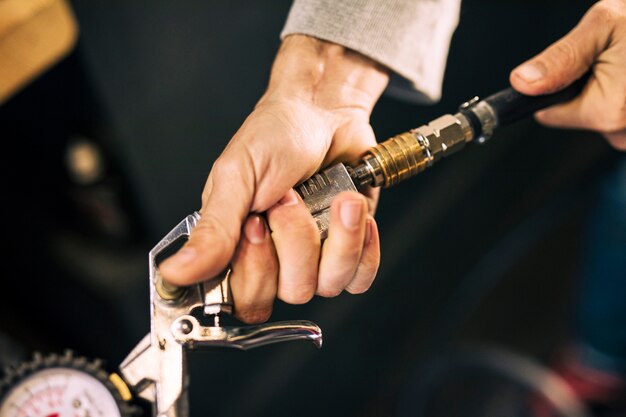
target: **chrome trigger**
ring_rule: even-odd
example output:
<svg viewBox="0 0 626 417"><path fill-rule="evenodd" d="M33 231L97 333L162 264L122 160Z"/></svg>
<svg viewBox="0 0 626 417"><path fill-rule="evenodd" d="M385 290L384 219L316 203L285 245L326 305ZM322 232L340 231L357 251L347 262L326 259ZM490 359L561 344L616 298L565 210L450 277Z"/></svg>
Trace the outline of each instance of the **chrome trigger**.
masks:
<svg viewBox="0 0 626 417"><path fill-rule="evenodd" d="M302 320L274 322L248 326L203 326L196 317L189 315L178 318L172 325L171 330L177 342L188 348L200 348L221 347L245 350L276 343L299 340L307 340L312 342L316 347L321 348L322 342L322 333L320 328L313 322Z"/></svg>

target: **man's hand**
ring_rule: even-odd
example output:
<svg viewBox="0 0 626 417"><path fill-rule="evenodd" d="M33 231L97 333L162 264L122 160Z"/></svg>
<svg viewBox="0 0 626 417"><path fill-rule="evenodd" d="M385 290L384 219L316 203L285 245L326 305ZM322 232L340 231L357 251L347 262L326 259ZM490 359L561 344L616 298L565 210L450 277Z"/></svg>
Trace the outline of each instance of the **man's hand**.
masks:
<svg viewBox="0 0 626 417"><path fill-rule="evenodd" d="M371 189L367 198L356 192L342 193L333 200L328 238L322 246L314 219L292 187L334 161L356 161L366 149L377 144L368 119L372 109L388 82L387 72L373 61L340 46L305 36L293 35L284 40L274 63L267 91L212 167L202 197L201 219L186 244L178 253L161 264L161 272L167 281L180 285L187 285L216 276L230 264L232 268L231 282L236 316L246 322L262 322L269 318L275 297L292 304L306 303L315 294L326 297L339 295L344 289L352 293L361 293L368 289L374 279L379 263L378 231L372 215L378 195Z"/></svg>
<svg viewBox="0 0 626 417"><path fill-rule="evenodd" d="M546 125L556 127L588 129L602 133L615 148L626 150L626 0L603 0L593 5L580 22L571 32L538 55L513 70L510 76L511 85L521 93L532 95L546 94L560 90L580 77L592 67L592 75L582 93L575 99L567 103L551 107L536 114L537 120Z"/></svg>

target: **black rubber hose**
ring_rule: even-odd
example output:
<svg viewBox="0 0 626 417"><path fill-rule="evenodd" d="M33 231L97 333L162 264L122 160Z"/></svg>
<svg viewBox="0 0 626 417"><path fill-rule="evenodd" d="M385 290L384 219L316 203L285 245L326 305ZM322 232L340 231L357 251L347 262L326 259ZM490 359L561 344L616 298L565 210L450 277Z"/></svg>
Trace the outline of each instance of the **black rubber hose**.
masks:
<svg viewBox="0 0 626 417"><path fill-rule="evenodd" d="M493 109L497 116L498 126L505 126L531 115L535 112L553 105L566 102L574 98L579 94L590 77L590 72L586 74L565 88L557 92L550 94L535 96L525 95L516 91L512 87L496 93L484 99Z"/></svg>

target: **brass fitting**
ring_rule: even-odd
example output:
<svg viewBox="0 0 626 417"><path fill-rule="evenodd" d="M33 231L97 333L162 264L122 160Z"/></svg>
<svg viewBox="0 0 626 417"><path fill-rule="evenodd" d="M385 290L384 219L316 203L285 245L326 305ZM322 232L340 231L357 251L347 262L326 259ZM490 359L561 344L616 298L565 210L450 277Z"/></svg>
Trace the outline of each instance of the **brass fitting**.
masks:
<svg viewBox="0 0 626 417"><path fill-rule="evenodd" d="M441 158L455 152L463 147L467 141L472 140L472 133L464 118L459 117L448 114L434 120L428 124L404 133L395 136L369 150L367 154L362 158L362 163L368 170L372 179L370 185L388 188L423 171Z"/></svg>

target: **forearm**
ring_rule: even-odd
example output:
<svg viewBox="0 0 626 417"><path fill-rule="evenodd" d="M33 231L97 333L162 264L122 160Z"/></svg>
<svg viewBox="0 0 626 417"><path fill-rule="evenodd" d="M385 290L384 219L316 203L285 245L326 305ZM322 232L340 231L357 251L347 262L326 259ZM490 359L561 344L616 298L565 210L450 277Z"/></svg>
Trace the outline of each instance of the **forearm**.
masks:
<svg viewBox="0 0 626 417"><path fill-rule="evenodd" d="M359 53L333 43L302 35L290 35L283 40L273 65L267 90L260 102L260 104L272 99L288 97L294 99L301 99L327 110L339 110L345 108L362 110L369 114L385 88L389 79L388 70L381 65Z"/></svg>

